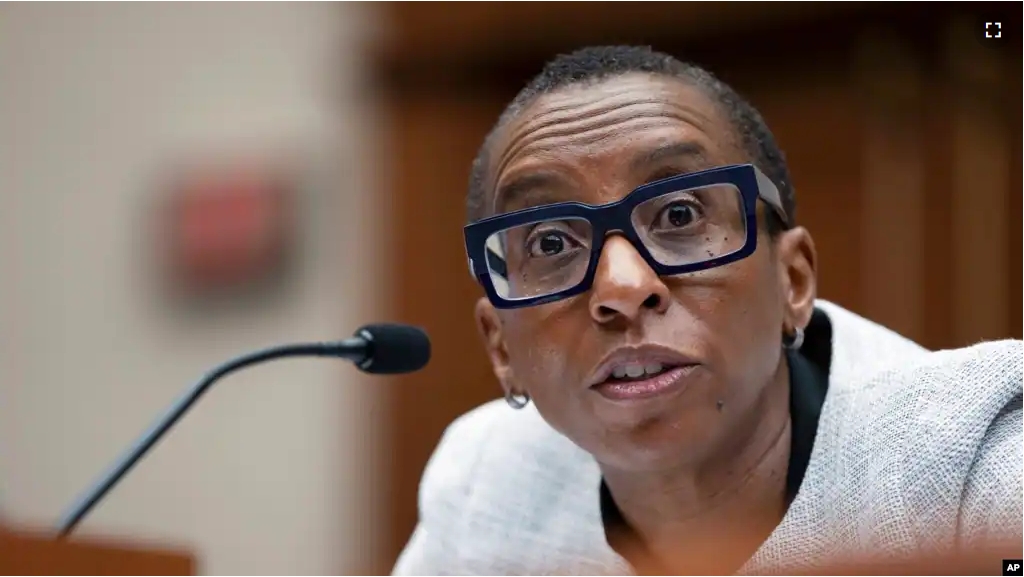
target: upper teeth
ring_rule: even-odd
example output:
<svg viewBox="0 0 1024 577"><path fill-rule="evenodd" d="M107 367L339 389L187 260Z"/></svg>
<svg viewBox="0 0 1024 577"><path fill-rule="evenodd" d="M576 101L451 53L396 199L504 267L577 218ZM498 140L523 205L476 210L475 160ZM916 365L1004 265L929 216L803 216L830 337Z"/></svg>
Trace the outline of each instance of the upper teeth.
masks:
<svg viewBox="0 0 1024 577"><path fill-rule="evenodd" d="M612 373L615 378L624 378L626 377L635 378L643 376L645 373L649 375L654 375L663 371L663 366L659 363L641 364L637 363L633 363L622 366L616 367Z"/></svg>

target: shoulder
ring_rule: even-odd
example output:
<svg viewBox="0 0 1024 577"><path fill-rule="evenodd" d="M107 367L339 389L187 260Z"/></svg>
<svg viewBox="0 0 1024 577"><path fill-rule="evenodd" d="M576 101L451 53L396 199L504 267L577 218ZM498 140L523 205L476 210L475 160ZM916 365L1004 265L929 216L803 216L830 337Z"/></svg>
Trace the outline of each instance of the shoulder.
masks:
<svg viewBox="0 0 1024 577"><path fill-rule="evenodd" d="M550 427L531 404L522 410L512 410L501 399L482 405L455 419L444 433L424 471L419 488L419 525L396 566L396 574L493 573L516 574L531 571L529 563L551 555L551 559L590 550L602 536L598 505L599 470L592 458Z"/></svg>
<svg viewBox="0 0 1024 577"><path fill-rule="evenodd" d="M941 451L948 457L959 453L962 458L969 458L969 450L979 447L990 426L1008 407L1019 406L1022 392L1022 362L1024 346L1020 340L983 343L961 349L932 352L907 356L901 363L890 363L879 369L864 369L862 374L831 385L825 409L833 428L847 435L859 432L869 436L900 433L901 440L920 446L937 446L949 442Z"/></svg>
<svg viewBox="0 0 1024 577"><path fill-rule="evenodd" d="M1021 474L1021 425L1022 362L1024 347L1020 341L986 342L966 348L909 356L903 363L873 372L866 372L863 379L844 383L828 394L815 450L818 455L815 478L818 488L838 488L850 510L847 518L861 518L865 522L900 527L908 538L920 543L947 543L951 535L961 538L997 527L997 520L1010 513L1020 516Z"/></svg>
<svg viewBox="0 0 1024 577"><path fill-rule="evenodd" d="M985 342L965 348L905 355L901 360L887 363L873 369L867 369L858 377L851 378L852 383L841 383L838 392L882 409L921 409L925 405L933 405L938 414L953 411L961 415L961 420L968 420L972 417L985 421L995 417L1005 404L1021 397L1022 365L1024 354L1024 343L1018 340ZM904 404L914 400L913 406Z"/></svg>
<svg viewBox="0 0 1024 577"><path fill-rule="evenodd" d="M957 537L962 543L981 542L1010 538L1018 544L1022 537L1021 512L1023 507L1024 485L1022 470L1024 463L1024 420L1022 416L1022 391L1024 387L1024 344L1020 341L1000 341L980 344L966 349L944 352L940 356L945 362L920 369L924 382L934 382L929 393L945 398L948 406L946 417L953 430L938 436L951 455L962 454L966 470L960 497ZM958 444L966 444L967 451L958 451Z"/></svg>
<svg viewBox="0 0 1024 577"><path fill-rule="evenodd" d="M490 481L499 488L515 479L546 479L552 467L581 462L583 453L578 448L550 427L531 404L521 410L512 410L500 399L480 406L460 416L447 427L425 470L421 484L420 499L440 498L465 500L483 483Z"/></svg>
<svg viewBox="0 0 1024 577"><path fill-rule="evenodd" d="M532 404L521 410L513 410L499 399L474 409L455 420L446 430L426 468L421 482L420 499L422 514L427 515L448 509L448 504L458 504L462 514L477 514L476 508L506 517L506 521L525 512L541 513L535 509L552 504L572 483L593 477L596 492L598 470L593 458L548 425Z"/></svg>
<svg viewBox="0 0 1024 577"><path fill-rule="evenodd" d="M1019 532L1021 507L1022 428L1021 407L1023 344L1019 341L999 341L949 351L923 352L910 349L901 360L875 364L868 358L852 364L844 381L830 383L807 474L783 526L761 556L761 560L792 557L797 550L809 558L835 550L908 552L922 546L949 547L959 540L973 540L1011 529Z"/></svg>
<svg viewBox="0 0 1024 577"><path fill-rule="evenodd" d="M840 412L838 418L871 420L885 414L906 414L918 412L925 416L956 414L958 423L969 422L977 426L994 417L1004 404L1020 398L1024 349L1021 340L992 341L952 350L930 351L892 331L830 302L818 300L815 306L827 314L832 326L832 360L830 370L829 403Z"/></svg>

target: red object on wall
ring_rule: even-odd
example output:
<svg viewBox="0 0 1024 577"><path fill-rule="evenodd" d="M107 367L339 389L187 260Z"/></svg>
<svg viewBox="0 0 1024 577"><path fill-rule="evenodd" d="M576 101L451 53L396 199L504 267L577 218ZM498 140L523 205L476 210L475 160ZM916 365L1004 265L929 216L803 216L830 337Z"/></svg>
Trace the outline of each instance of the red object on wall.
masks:
<svg viewBox="0 0 1024 577"><path fill-rule="evenodd" d="M185 180L182 186L173 191L169 213L170 231L168 235L171 277L176 290L194 294L251 288L277 276L284 266L292 243L291 196L282 179L257 170L233 170L208 173Z"/></svg>

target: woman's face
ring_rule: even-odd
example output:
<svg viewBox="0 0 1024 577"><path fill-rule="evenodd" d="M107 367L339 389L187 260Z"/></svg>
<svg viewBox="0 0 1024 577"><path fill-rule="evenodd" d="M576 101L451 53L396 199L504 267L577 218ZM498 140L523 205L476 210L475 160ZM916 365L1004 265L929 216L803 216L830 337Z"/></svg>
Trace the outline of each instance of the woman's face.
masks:
<svg viewBox="0 0 1024 577"><path fill-rule="evenodd" d="M729 265L692 274L659 278L623 236L607 238L591 291L552 304L497 312L485 298L477 304L477 319L497 375L505 389L528 393L544 419L606 466L624 470L654 470L702 463L755 423L764 390L783 375L781 338L786 327L807 325L814 299L814 248L805 230L794 228L773 242L762 229L762 217L756 253ZM569 87L541 96L501 129L491 143L488 188L494 214L550 203L571 200L596 205L617 201L640 185L671 176L718 166L750 162L725 115L700 90L670 78L631 73L590 85ZM624 363L678 365L665 380L671 382L652 394L629 394L629 388L595 384L610 355Z"/></svg>

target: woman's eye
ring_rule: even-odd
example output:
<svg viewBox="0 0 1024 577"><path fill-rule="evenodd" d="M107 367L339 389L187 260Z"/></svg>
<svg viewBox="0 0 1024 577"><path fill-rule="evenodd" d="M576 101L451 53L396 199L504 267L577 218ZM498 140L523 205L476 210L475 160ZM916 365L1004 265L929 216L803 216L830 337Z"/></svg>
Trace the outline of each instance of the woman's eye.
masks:
<svg viewBox="0 0 1024 577"><path fill-rule="evenodd" d="M552 232L548 231L535 236L528 244L529 255L536 257L546 257L555 256L569 249L573 248L574 242L566 234L559 232Z"/></svg>
<svg viewBox="0 0 1024 577"><path fill-rule="evenodd" d="M687 226L696 221L700 215L698 208L691 203L683 202L676 202L664 208L658 220L661 227L672 227L679 228Z"/></svg>

